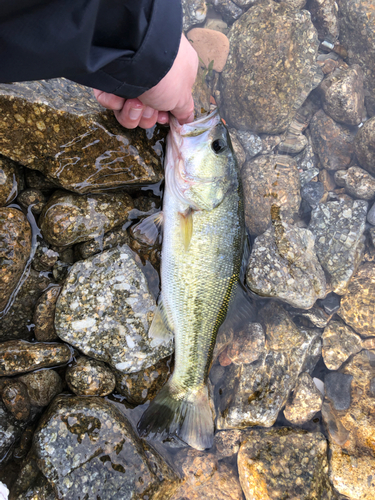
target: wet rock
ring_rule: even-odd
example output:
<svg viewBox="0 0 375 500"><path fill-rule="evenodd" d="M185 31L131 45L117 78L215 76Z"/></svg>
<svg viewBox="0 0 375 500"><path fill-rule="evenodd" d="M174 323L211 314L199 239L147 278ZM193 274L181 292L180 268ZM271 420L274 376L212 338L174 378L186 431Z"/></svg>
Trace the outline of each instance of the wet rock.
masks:
<svg viewBox="0 0 375 500"><path fill-rule="evenodd" d="M238 163L241 169L246 160L247 155L245 150L241 142L238 137L237 132L238 132L235 128L230 128L229 131L231 141L234 152Z"/></svg>
<svg viewBox="0 0 375 500"><path fill-rule="evenodd" d="M262 151L263 147L262 141L260 137L252 132L246 131L237 130L236 134L243 147L245 151L247 160L255 156Z"/></svg>
<svg viewBox="0 0 375 500"><path fill-rule="evenodd" d="M229 51L229 42L227 37L223 33L205 28L194 28L187 33L187 37L190 42L198 54L201 61L204 65L207 71L214 70L218 72L222 71L225 65Z"/></svg>
<svg viewBox="0 0 375 500"><path fill-rule="evenodd" d="M319 54L317 58L317 62L320 66L324 74L329 74L339 67L341 61L340 60L339 56L335 52L331 52L327 54Z"/></svg>
<svg viewBox="0 0 375 500"><path fill-rule="evenodd" d="M35 336L38 341L49 341L56 340L58 337L55 331L54 322L56 302L61 290L61 286L53 286L49 288L41 295L36 304L34 315L34 325L35 323L34 332Z"/></svg>
<svg viewBox="0 0 375 500"><path fill-rule="evenodd" d="M265 351L265 336L261 324L257 323L250 323L242 330L235 334L233 341L229 345L227 349L226 354L230 361L237 365L253 363L252 362L257 360Z"/></svg>
<svg viewBox="0 0 375 500"><path fill-rule="evenodd" d="M74 364L67 369L66 374L66 381L71 391L78 396L104 396L109 394L115 389L115 379L114 375L104 363L96 360L83 357L80 357Z"/></svg>
<svg viewBox="0 0 375 500"><path fill-rule="evenodd" d="M298 317L307 318L315 327L320 328L324 328L328 324L332 317L332 313L328 313L323 309L316 304L309 309L288 308L288 312L292 315L293 318Z"/></svg>
<svg viewBox="0 0 375 500"><path fill-rule="evenodd" d="M339 295L345 294L350 280L355 273L362 259L364 248L364 234L367 209L367 202L361 200L355 201L342 199L338 201L331 201L319 205L312 211L309 229L315 236L315 251L323 268L329 273L333 291Z"/></svg>
<svg viewBox="0 0 375 500"><path fill-rule="evenodd" d="M198 500L202 499L213 500L238 500L242 498L242 492L238 477L233 468L228 465L218 461L216 457L211 453L203 453L196 450L189 449L188 452L184 450L177 455L175 462L182 470L184 482L177 490L175 494L171 497L171 500Z"/></svg>
<svg viewBox="0 0 375 500"><path fill-rule="evenodd" d="M4 206L11 203L18 195L20 188L21 175L22 175L20 167L16 163L9 159L5 157L0 157L0 207Z"/></svg>
<svg viewBox="0 0 375 500"><path fill-rule="evenodd" d="M128 402L134 405L144 404L147 400L152 400L167 380L171 372L171 358L168 357L141 371L133 373L125 374L119 371L115 370L116 384L116 390L125 397Z"/></svg>
<svg viewBox="0 0 375 500"><path fill-rule="evenodd" d="M5 406L8 410L16 419L22 421L27 420L30 414L30 399L26 387L21 381L13 380L6 381L6 382L1 395Z"/></svg>
<svg viewBox="0 0 375 500"><path fill-rule="evenodd" d="M219 460L223 458L230 457L237 454L240 448L240 444L243 440L243 431L235 429L234 430L222 431L216 433L214 438L215 454Z"/></svg>
<svg viewBox="0 0 375 500"><path fill-rule="evenodd" d="M232 364L226 368L220 367L223 371L219 380L215 381L215 401L217 405L217 429L223 429L244 428L250 425L271 426L275 423L279 412L286 402L297 381L298 375L305 371L310 372L314 367L321 354L320 337L320 332L316 330L297 328L286 311L276 303L272 302L260 310L259 315L265 330L266 338L266 350L258 360L252 363L239 365Z"/></svg>
<svg viewBox="0 0 375 500"><path fill-rule="evenodd" d="M209 29L216 31L218 31L224 34L227 34L228 30L228 26L226 22L217 17L207 17L204 26L204 28Z"/></svg>
<svg viewBox="0 0 375 500"><path fill-rule="evenodd" d="M0 325L0 341L17 338L28 339L32 336L34 310L38 299L43 292L51 283L51 278L43 272L39 273L32 268L16 296L15 299L6 315L1 318Z"/></svg>
<svg viewBox="0 0 375 500"><path fill-rule="evenodd" d="M59 258L59 253L51 249L47 243L42 240L38 242L38 243L32 263L32 268L38 271L50 271Z"/></svg>
<svg viewBox="0 0 375 500"><path fill-rule="evenodd" d="M0 88L0 100L2 111L0 152L31 169L38 170L61 187L81 194L89 192L135 184L139 185L159 182L162 178L161 160L162 154L160 140L164 140L165 131L156 127L152 136L148 140L146 131L140 129L134 130L126 130L118 124L112 112L104 110L95 100L92 90L62 78L58 79L10 84L2 84Z"/></svg>
<svg viewBox="0 0 375 500"><path fill-rule="evenodd" d="M17 199L17 201L23 208L28 209L31 205L31 209L34 214L40 214L47 202L47 199L43 192L37 189L33 188L28 188L20 193Z"/></svg>
<svg viewBox="0 0 375 500"><path fill-rule="evenodd" d="M370 395L371 397L375 397L375 377L371 379L370 384Z"/></svg>
<svg viewBox="0 0 375 500"><path fill-rule="evenodd" d="M351 162L354 150L353 144L355 133L346 126L338 124L331 118L325 114L323 110L319 110L314 116L310 124L311 137L314 150L316 152L323 167L329 170L338 170L347 168Z"/></svg>
<svg viewBox="0 0 375 500"><path fill-rule="evenodd" d="M223 19L226 23L231 24L236 20L243 14L243 10L234 2L231 0L208 0L213 5L216 12L221 15Z"/></svg>
<svg viewBox="0 0 375 500"><path fill-rule="evenodd" d="M375 335L375 268L373 263L364 263L359 268L357 273L348 286L348 292L341 300L340 310L338 312L339 316L344 320L346 324L353 328L356 332L365 337Z"/></svg>
<svg viewBox="0 0 375 500"><path fill-rule="evenodd" d="M365 122L363 126L359 130L355 138L354 146L356 155L361 166L371 174L375 175L375 164L374 160L375 142L375 116Z"/></svg>
<svg viewBox="0 0 375 500"><path fill-rule="evenodd" d="M327 398L332 402L333 406L336 410L347 410L350 406L350 389L353 376L337 372L334 372L326 374L324 382L325 384L325 393Z"/></svg>
<svg viewBox="0 0 375 500"><path fill-rule="evenodd" d="M297 216L301 200L300 193L300 184L298 171L294 159L285 155L263 155L245 163L241 172L242 177L244 194L245 210L245 220L247 228L251 234L260 235L271 225L271 206L275 205L280 208L280 215L283 220L288 221Z"/></svg>
<svg viewBox="0 0 375 500"><path fill-rule="evenodd" d="M98 237L103 236L105 232L126 221L130 211L133 207L133 202L129 195L125 193L99 194L81 196L63 193L58 191L54 194L45 207L40 217L40 226L44 239L51 244L63 247Z"/></svg>
<svg viewBox="0 0 375 500"><path fill-rule="evenodd" d="M337 15L337 4L332 0L310 0L308 8L311 13L313 22L318 32L318 36L321 41L328 40L332 43L336 41L339 35L339 27Z"/></svg>
<svg viewBox="0 0 375 500"><path fill-rule="evenodd" d="M337 122L349 125L359 125L365 115L363 80L363 73L361 69L358 65L352 65L347 70L337 69L327 76L320 85L320 89L322 93L322 103L325 113Z"/></svg>
<svg viewBox="0 0 375 500"><path fill-rule="evenodd" d="M155 301L148 289L145 276L136 263L132 252L127 245L105 252L74 264L57 302L55 320L55 328L59 337L92 358L107 362L113 367L125 373L133 373L149 367L173 352L173 337L162 342L147 337L155 308Z"/></svg>
<svg viewBox="0 0 375 500"><path fill-rule="evenodd" d="M12 293L20 280L31 251L31 229L27 219L21 211L13 208L1 208L0 211L0 306L0 312L4 310Z"/></svg>
<svg viewBox="0 0 375 500"><path fill-rule="evenodd" d="M298 109L312 89L320 83L323 75L315 61L318 47L317 34L306 11L293 11L285 5L270 1L255 5L249 10L234 24L229 32L230 50L226 66L221 75L221 94L225 107L224 117L230 125L243 130L249 129L257 133L261 132L275 134L285 131Z"/></svg>
<svg viewBox="0 0 375 500"><path fill-rule="evenodd" d="M318 163L318 157L314 152L312 146L310 135L307 135L308 139L308 143L303 151L295 156L294 158L297 163L297 166L299 173L301 188L308 183L313 179L319 174Z"/></svg>
<svg viewBox="0 0 375 500"><path fill-rule="evenodd" d="M367 200L374 198L375 194L375 178L366 171L361 168L356 166L352 166L347 170L339 170L335 172L335 181L338 186L345 188L345 192L356 198Z"/></svg>
<svg viewBox="0 0 375 500"><path fill-rule="evenodd" d="M56 282L62 285L66 280L70 270L72 266L69 264L58 260L54 265L52 271L53 277Z"/></svg>
<svg viewBox="0 0 375 500"><path fill-rule="evenodd" d="M332 191L337 187L335 182L334 179L334 172L330 172L326 169L322 169L319 173L318 180L323 184L324 190L324 201L327 201L328 197L328 193Z"/></svg>
<svg viewBox="0 0 375 500"><path fill-rule="evenodd" d="M22 433L22 429L20 426L6 409L6 408L0 400L0 460L3 465L6 460L10 458L11 454L9 453L14 446L16 442L20 437Z"/></svg>
<svg viewBox="0 0 375 500"><path fill-rule="evenodd" d="M61 393L63 389L63 382L60 376L53 370L47 369L45 370L40 370L20 376L18 379L27 387L27 391L32 405L39 407L47 406L57 394Z"/></svg>
<svg viewBox="0 0 375 500"><path fill-rule="evenodd" d="M183 31L187 31L194 25L203 23L206 17L207 11L206 0L182 0L183 18Z"/></svg>
<svg viewBox="0 0 375 500"><path fill-rule="evenodd" d="M90 498L98 496L103 500L119 498L125 500L147 496L157 498L168 498L174 491L176 477L155 451L148 447L146 451L125 416L110 402L97 397L67 397L61 396L56 398L40 422L34 437L34 447L39 467L59 497L77 500L86 496Z"/></svg>
<svg viewBox="0 0 375 500"><path fill-rule="evenodd" d="M56 190L59 185L46 177L40 172L36 170L32 170L24 167L25 174L25 178L27 187L32 189L36 189L40 191L49 193L53 190Z"/></svg>
<svg viewBox="0 0 375 500"><path fill-rule="evenodd" d="M318 205L324 194L324 185L320 182L314 182L310 181L305 184L301 189L301 196L304 201L313 209Z"/></svg>
<svg viewBox="0 0 375 500"><path fill-rule="evenodd" d="M323 435L319 433L309 433L303 430L285 428L267 430L251 430L248 434L247 439L241 445L238 457L238 467L241 484L246 500L263 500L287 498L295 498L301 500L306 500L314 498L321 499L326 490L330 490L328 479L327 443Z"/></svg>
<svg viewBox="0 0 375 500"><path fill-rule="evenodd" d="M280 143L282 138L278 135L260 134L259 138L260 137L262 141L262 150L261 154L271 154Z"/></svg>
<svg viewBox="0 0 375 500"><path fill-rule="evenodd" d="M295 307L308 309L313 306L316 300L325 296L326 292L326 282L324 272L316 256L314 248L314 235L307 229L299 228L274 220L272 228L268 229L264 234L256 238L251 253L246 273L247 285L251 290L261 296L274 297L286 302Z"/></svg>
<svg viewBox="0 0 375 500"><path fill-rule="evenodd" d="M307 373L302 373L299 377L292 396L287 403L284 411L284 415L287 420L293 424L297 425L301 425L312 419L317 412L321 410L323 398L320 392L317 388L311 376Z"/></svg>
<svg viewBox="0 0 375 500"><path fill-rule="evenodd" d="M320 305L322 305L327 314L331 315L338 311L340 307L340 297L333 293L331 293L326 296L323 300L319 301Z"/></svg>
<svg viewBox="0 0 375 500"><path fill-rule="evenodd" d="M375 225L375 203L373 204L367 215L367 220L370 224Z"/></svg>
<svg viewBox="0 0 375 500"><path fill-rule="evenodd" d="M308 143L308 140L305 135L301 134L296 135L288 134L281 142L279 145L278 150L279 153L294 154L300 153L304 149Z"/></svg>
<svg viewBox="0 0 375 500"><path fill-rule="evenodd" d="M15 340L0 343L0 358L2 362L0 365L0 376L9 376L51 366L61 365L69 362L71 356L71 352L68 346L63 344L43 343L32 343Z"/></svg>
<svg viewBox="0 0 375 500"><path fill-rule="evenodd" d="M322 340L323 342L322 353L325 365L330 370L336 370L353 354L355 354L362 349L362 340L358 335L354 333L352 329L340 321L331 321L325 329L323 333Z"/></svg>

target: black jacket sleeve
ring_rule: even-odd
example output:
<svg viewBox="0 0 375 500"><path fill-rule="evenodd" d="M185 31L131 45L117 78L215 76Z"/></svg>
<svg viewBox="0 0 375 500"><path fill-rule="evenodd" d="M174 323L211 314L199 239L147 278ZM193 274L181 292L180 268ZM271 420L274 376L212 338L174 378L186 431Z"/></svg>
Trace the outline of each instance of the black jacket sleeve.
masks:
<svg viewBox="0 0 375 500"><path fill-rule="evenodd" d="M63 76L79 83L127 98L137 97L155 85L164 77L171 67L178 51L182 30L182 12L180 0L1 0L0 11L0 82L10 82L52 78Z"/></svg>

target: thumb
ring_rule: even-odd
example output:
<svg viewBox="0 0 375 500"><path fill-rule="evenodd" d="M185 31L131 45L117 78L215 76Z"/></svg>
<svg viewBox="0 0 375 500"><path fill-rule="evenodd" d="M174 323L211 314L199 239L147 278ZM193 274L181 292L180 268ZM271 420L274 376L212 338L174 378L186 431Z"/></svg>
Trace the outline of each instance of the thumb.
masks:
<svg viewBox="0 0 375 500"><path fill-rule="evenodd" d="M181 106L177 106L172 110L170 111L172 115L174 115L177 119L181 125L187 123L194 121L194 103L192 95L190 93L190 97L189 99L185 104Z"/></svg>

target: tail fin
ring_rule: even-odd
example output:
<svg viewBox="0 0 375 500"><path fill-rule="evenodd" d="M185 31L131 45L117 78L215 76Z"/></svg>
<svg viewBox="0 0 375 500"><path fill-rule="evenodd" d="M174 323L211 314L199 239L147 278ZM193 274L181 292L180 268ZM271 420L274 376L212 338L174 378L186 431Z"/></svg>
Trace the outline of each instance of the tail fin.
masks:
<svg viewBox="0 0 375 500"><path fill-rule="evenodd" d="M151 402L138 423L138 430L141 437L147 436L153 439L163 440L169 436L177 435L181 439L193 448L200 450L211 448L213 444L214 430L213 416L210 408L208 392L207 386L203 386L198 392L192 391L181 396L181 393L177 393L168 382Z"/></svg>

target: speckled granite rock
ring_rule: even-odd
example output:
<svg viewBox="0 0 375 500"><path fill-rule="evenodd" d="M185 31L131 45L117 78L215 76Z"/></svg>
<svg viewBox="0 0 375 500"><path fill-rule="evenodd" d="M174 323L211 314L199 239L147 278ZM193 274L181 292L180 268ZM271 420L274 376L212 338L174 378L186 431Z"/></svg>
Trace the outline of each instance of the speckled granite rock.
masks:
<svg viewBox="0 0 375 500"><path fill-rule="evenodd" d="M116 388L117 392L124 396L129 403L136 405L142 404L149 400L153 399L167 380L171 372L171 366L172 362L170 356L141 371L134 373L125 374L116 370L114 371L116 379Z"/></svg>
<svg viewBox="0 0 375 500"><path fill-rule="evenodd" d="M375 267L373 263L364 263L359 267L358 271L350 283L348 289L348 293L342 298L339 312L338 313L341 318L358 333L366 337L367 336L375 335Z"/></svg>
<svg viewBox="0 0 375 500"><path fill-rule="evenodd" d="M273 220L273 227L268 229L264 234L256 238L251 253L246 273L247 285L252 291L261 296L274 297L290 304L295 307L308 309L313 306L317 299L325 297L326 291L326 282L324 272L316 256L314 248L314 235L307 229L294 227L278 220ZM274 207L271 212L275 212Z"/></svg>
<svg viewBox="0 0 375 500"><path fill-rule="evenodd" d="M315 247L316 253L323 268L330 274L332 290L339 295L345 295L350 280L355 273L362 259L364 248L364 234L367 210L367 202L360 200L353 201L344 199L339 201L330 201L325 204L320 204L312 211L309 229L315 236Z"/></svg>
<svg viewBox="0 0 375 500"><path fill-rule="evenodd" d="M51 283L51 278L44 273L40 273L31 268L25 281L21 287L12 305L6 315L0 319L0 341L18 338L28 339L32 336L33 326L33 320L34 310L38 299L42 293Z"/></svg>
<svg viewBox="0 0 375 500"><path fill-rule="evenodd" d="M237 130L236 134L239 140L243 147L246 154L246 159L248 160L261 152L263 148L262 140L259 136L251 132L247 131Z"/></svg>
<svg viewBox="0 0 375 500"><path fill-rule="evenodd" d="M55 340L58 338L55 331L54 322L56 302L61 290L61 286L52 286L43 293L38 300L35 307L34 318L34 325L35 323L34 332L35 336L38 341L50 341Z"/></svg>
<svg viewBox="0 0 375 500"><path fill-rule="evenodd" d="M322 349L322 353L325 364L329 370L336 370L353 354L355 354L362 349L362 340L358 335L354 333L352 329L343 322L335 320L336 321L331 321L324 331L322 337L323 344Z"/></svg>
<svg viewBox="0 0 375 500"><path fill-rule="evenodd" d="M70 390L78 396L104 396L109 394L115 389L115 376L107 366L102 362L84 357L79 357L75 363L67 369L65 377Z"/></svg>
<svg viewBox="0 0 375 500"><path fill-rule="evenodd" d="M353 142L355 137L355 132L343 125L337 123L331 118L325 114L323 110L319 110L314 116L310 124L311 137L314 150L317 154L323 167L329 170L337 170L347 168L351 162L354 150Z"/></svg>
<svg viewBox="0 0 375 500"><path fill-rule="evenodd" d="M293 11L284 4L278 4L271 0L256 5L249 10L234 24L229 32L230 50L226 66L221 75L221 95L225 108L224 117L230 125L243 130L275 134L285 131L296 112L312 89L320 83L323 75L315 61L318 45L317 34L306 11ZM282 65L279 61L286 61Z"/></svg>
<svg viewBox="0 0 375 500"><path fill-rule="evenodd" d="M43 192L37 189L33 188L29 188L19 193L21 194L17 197L17 201L23 208L28 209L31 205L31 209L34 214L40 214L47 202L47 197L43 193Z"/></svg>
<svg viewBox="0 0 375 500"><path fill-rule="evenodd" d="M105 232L126 221L130 211L133 207L133 202L129 195L125 193L99 194L80 196L57 191L50 199L44 209L40 217L40 226L44 239L53 245L64 247L65 246L86 241L93 238L103 236Z"/></svg>
<svg viewBox="0 0 375 500"><path fill-rule="evenodd" d="M24 421L28 419L30 415L30 400L26 386L22 382L18 380L11 380L6 380L3 388L1 394L2 399L5 406L9 412L13 415L16 420Z"/></svg>
<svg viewBox="0 0 375 500"><path fill-rule="evenodd" d="M363 80L363 71L358 65L354 65L345 70L341 69L337 69L331 73L323 80L319 87L322 94L322 103L325 113L337 122L349 125L359 125L362 121L365 115Z"/></svg>
<svg viewBox="0 0 375 500"><path fill-rule="evenodd" d="M320 335L319 330L297 328L286 311L278 303L271 302L259 312L260 320L264 327L266 336L266 350L258 360L252 363L239 365L232 364L225 368L221 367L223 373L214 381L215 389L215 402L217 406L217 429L223 429L244 428L250 425L258 425L268 427L274 424L281 409L285 404L296 383L299 374L305 371L310 372L314 367L321 354ZM211 376L215 376L214 370Z"/></svg>
<svg viewBox="0 0 375 500"><path fill-rule="evenodd" d="M246 500L266 500L288 498L302 500L333 498L328 478L327 442L321 433L309 433L305 431L285 427L268 430L253 430L248 433L247 438L241 445L238 457L238 467L241 484Z"/></svg>
<svg viewBox="0 0 375 500"><path fill-rule="evenodd" d="M5 157L0 157L0 207L4 206L11 203L18 195L19 191L22 172L20 166L11 160Z"/></svg>
<svg viewBox="0 0 375 500"><path fill-rule="evenodd" d="M271 206L274 205L280 207L280 215L283 220L288 221L297 215L301 201L300 192L300 184L298 171L294 159L285 155L263 155L245 163L241 173L243 184L245 208L245 219L246 225L251 234L260 235L271 225Z"/></svg>
<svg viewBox="0 0 375 500"><path fill-rule="evenodd" d="M322 41L326 40L331 43L336 41L339 35L339 27L337 15L337 5L334 0L310 0L308 9L311 13L313 22L318 32L319 39Z"/></svg>
<svg viewBox="0 0 375 500"><path fill-rule="evenodd" d="M355 138L354 147L355 145L355 152L359 162L362 167L375 176L375 163L374 159L375 143L375 116L366 121L362 127L359 130Z"/></svg>
<svg viewBox="0 0 375 500"><path fill-rule="evenodd" d="M1 208L0 211L0 312L4 310L12 293L20 280L31 251L31 228L26 218L22 212L14 208Z"/></svg>
<svg viewBox="0 0 375 500"><path fill-rule="evenodd" d="M203 23L205 20L207 12L207 6L205 0L182 0L183 18L183 31L187 31L194 25Z"/></svg>
<svg viewBox="0 0 375 500"><path fill-rule="evenodd" d="M28 393L32 405L39 407L47 406L57 394L61 393L63 389L63 381L56 371L50 369L45 370L40 370L23 375L18 378L27 388Z"/></svg>
<svg viewBox="0 0 375 500"><path fill-rule="evenodd" d="M300 425L307 422L312 419L317 412L321 410L323 396L317 388L311 376L307 373L303 373L299 375L297 383L293 393L289 399L284 410L284 415L287 420L293 424Z"/></svg>
<svg viewBox="0 0 375 500"><path fill-rule="evenodd" d="M85 354L96 359L107 362L115 368L125 373L137 372L152 365L173 352L173 337L162 342L158 339L149 339L147 335L156 305L154 299L148 289L145 276L135 262L132 252L127 245L101 253L86 260L75 263L71 270L57 302L55 320L56 332L61 339L76 347Z"/></svg>
<svg viewBox="0 0 375 500"><path fill-rule="evenodd" d="M3 465L6 460L10 458L9 452L13 447L15 443L20 437L22 432L22 428L20 426L6 409L6 408L0 400L0 459Z"/></svg>
<svg viewBox="0 0 375 500"><path fill-rule="evenodd" d="M371 200L375 195L375 178L372 176L365 170L357 166L353 166L346 170L339 170L335 172L334 178L337 185L345 188L345 192L354 197L365 200Z"/></svg>
<svg viewBox="0 0 375 500"><path fill-rule="evenodd" d="M59 396L54 401L42 418L36 431L33 444L39 467L60 498L81 499L83 494L89 498L100 496L101 500L114 500L119 498L126 500L148 496L157 499L169 499L177 485L174 473L151 448L145 449L126 418L113 404L100 398L92 397L69 397Z"/></svg>
<svg viewBox="0 0 375 500"><path fill-rule="evenodd" d="M147 184L159 182L162 178L161 161L161 145L157 142L165 137L165 131L157 127L152 138L147 139L146 131L141 129L127 130L120 126L111 112L107 111L96 102L91 89L62 78L45 81L26 82L11 84L0 84L0 103L3 118L0 124L0 153L32 169L38 170L63 188L80 193L84 193L134 184Z"/></svg>
<svg viewBox="0 0 375 500"><path fill-rule="evenodd" d="M54 343L32 343L15 340L0 343L0 358L2 361L0 365L0 376L9 376L51 366L68 363L71 357L71 350L67 345Z"/></svg>

